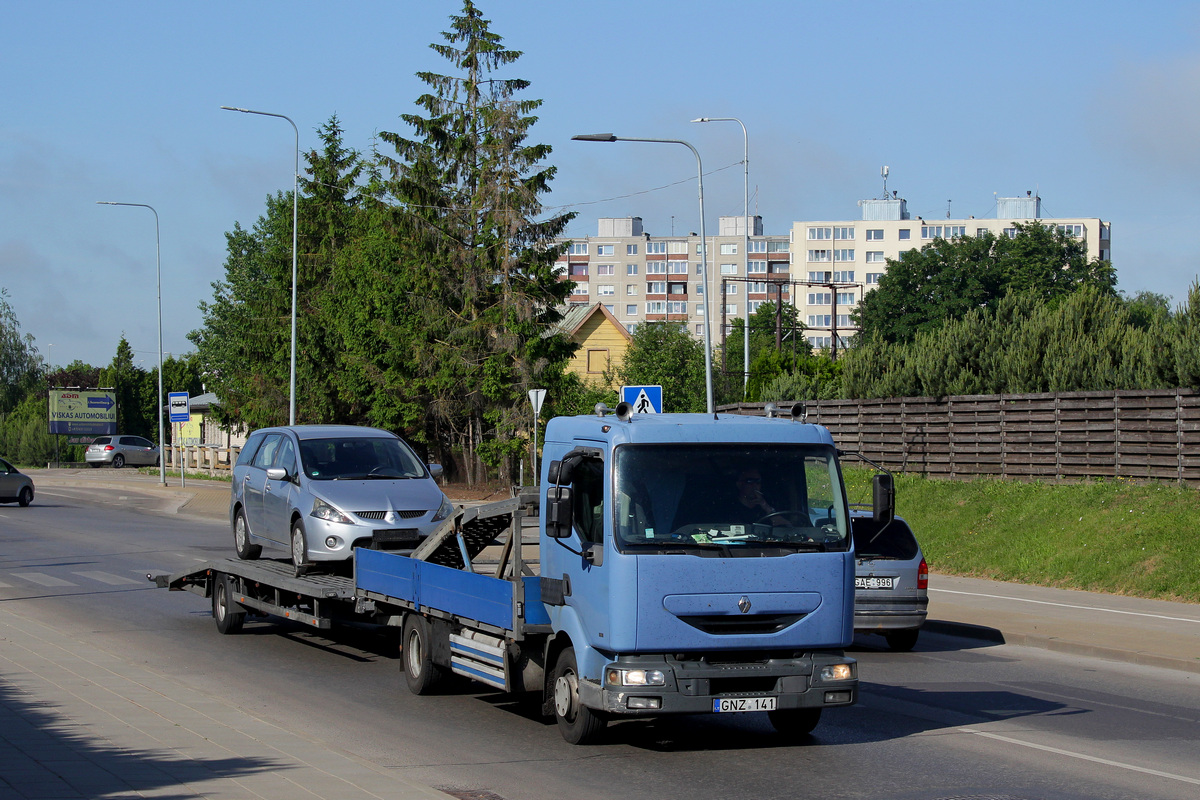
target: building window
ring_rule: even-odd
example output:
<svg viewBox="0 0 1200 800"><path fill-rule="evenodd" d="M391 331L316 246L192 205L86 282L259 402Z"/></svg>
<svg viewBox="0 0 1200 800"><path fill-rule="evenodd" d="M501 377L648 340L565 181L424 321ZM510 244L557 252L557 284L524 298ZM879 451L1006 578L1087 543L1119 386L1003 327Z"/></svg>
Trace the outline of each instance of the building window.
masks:
<svg viewBox="0 0 1200 800"><path fill-rule="evenodd" d="M627 255L636 255L638 252L638 244L626 244L626 251Z"/></svg>
<svg viewBox="0 0 1200 800"><path fill-rule="evenodd" d="M725 295L734 295L738 294L738 283L728 283L722 282L722 290Z"/></svg>
<svg viewBox="0 0 1200 800"><path fill-rule="evenodd" d="M574 296L585 296L589 294L588 288L588 284L578 284L573 287L572 294Z"/></svg>
<svg viewBox="0 0 1200 800"><path fill-rule="evenodd" d="M764 302L769 302L762 300L755 300L751 301L748 301L747 305L748 307L748 313L753 314L757 312Z"/></svg>
<svg viewBox="0 0 1200 800"><path fill-rule="evenodd" d="M810 227L808 230L808 240L823 240L832 239L833 231L832 227Z"/></svg>
<svg viewBox="0 0 1200 800"><path fill-rule="evenodd" d="M720 264L720 275L737 275L737 264Z"/></svg>
<svg viewBox="0 0 1200 800"><path fill-rule="evenodd" d="M646 303L646 314L665 314L666 301L650 301Z"/></svg>
<svg viewBox="0 0 1200 800"><path fill-rule="evenodd" d="M615 285L598 285L597 290L598 296L611 296L615 295Z"/></svg>
<svg viewBox="0 0 1200 800"><path fill-rule="evenodd" d="M627 304L626 307L625 314L628 316L637 316L637 308L638 308L636 304Z"/></svg>
<svg viewBox="0 0 1200 800"><path fill-rule="evenodd" d="M851 249L838 249L833 251L834 253L834 262L850 262L854 261L855 250Z"/></svg>
<svg viewBox="0 0 1200 800"><path fill-rule="evenodd" d="M1011 239L1015 239L1018 233L1018 228L1013 227L1003 229L1003 235Z"/></svg>
<svg viewBox="0 0 1200 800"><path fill-rule="evenodd" d="M588 276L588 264L571 264L569 272L571 276Z"/></svg>
<svg viewBox="0 0 1200 800"><path fill-rule="evenodd" d="M977 238L984 238L989 232L988 228L984 228L980 227L982 228L977 228L976 235Z"/></svg>
<svg viewBox="0 0 1200 800"><path fill-rule="evenodd" d="M603 307L611 314L614 313L614 306L611 304L607 304Z"/></svg>
<svg viewBox="0 0 1200 800"><path fill-rule="evenodd" d="M883 276L884 273L866 273L866 285L875 285L879 283L879 279Z"/></svg>
<svg viewBox="0 0 1200 800"><path fill-rule="evenodd" d="M696 283L695 286L695 295L704 295L704 283Z"/></svg>
<svg viewBox="0 0 1200 800"><path fill-rule="evenodd" d="M686 241L669 241L667 244L667 252L670 254L687 254L688 250Z"/></svg>
<svg viewBox="0 0 1200 800"><path fill-rule="evenodd" d="M703 336L704 334L703 324L695 324L695 334L698 336Z"/></svg>
<svg viewBox="0 0 1200 800"><path fill-rule="evenodd" d="M839 292L837 295L837 304L842 305L854 305L855 301L855 294L852 292Z"/></svg>
<svg viewBox="0 0 1200 800"><path fill-rule="evenodd" d="M832 250L808 250L808 256L807 260L810 262L827 262L832 261Z"/></svg>
<svg viewBox="0 0 1200 800"><path fill-rule="evenodd" d="M683 301L669 301L667 304L667 314L687 314L687 303Z"/></svg>
<svg viewBox="0 0 1200 800"><path fill-rule="evenodd" d="M808 295L808 304L813 305L829 305L831 302L831 293L814 293L810 292Z"/></svg>
<svg viewBox="0 0 1200 800"><path fill-rule="evenodd" d="M568 255L588 255L588 243L571 243L568 248Z"/></svg>
<svg viewBox="0 0 1200 800"><path fill-rule="evenodd" d="M631 284L626 285L626 292L627 296L637 296L638 292L637 284Z"/></svg>
<svg viewBox="0 0 1200 800"><path fill-rule="evenodd" d="M668 284L667 293L671 295L683 295L687 294L687 283L672 282Z"/></svg>
<svg viewBox="0 0 1200 800"><path fill-rule="evenodd" d="M666 274L666 266L667 262L659 260L657 261L648 261L646 264L646 272L648 275L653 274Z"/></svg>
<svg viewBox="0 0 1200 800"><path fill-rule="evenodd" d="M597 266L596 275L601 276L611 276L615 274L615 264L598 264Z"/></svg>
<svg viewBox="0 0 1200 800"><path fill-rule="evenodd" d="M646 254L666 254L666 242L662 241L648 241L646 244Z"/></svg>
<svg viewBox="0 0 1200 800"><path fill-rule="evenodd" d="M852 271L835 271L832 273L833 277L833 282L838 283L853 283L855 280L855 273Z"/></svg>
<svg viewBox="0 0 1200 800"><path fill-rule="evenodd" d="M701 244L697 244L695 250L695 254L699 256L702 255L710 255L707 245L702 246Z"/></svg>
<svg viewBox="0 0 1200 800"><path fill-rule="evenodd" d="M687 262L686 260L670 260L666 262L667 264L667 272L670 274L682 274L686 275L688 271Z"/></svg>
<svg viewBox="0 0 1200 800"><path fill-rule="evenodd" d="M763 253L767 252L767 241L765 240L749 240L748 253Z"/></svg>
<svg viewBox="0 0 1200 800"><path fill-rule="evenodd" d="M881 229L868 229L866 232L866 237L867 241L882 241L884 237L884 231Z"/></svg>
<svg viewBox="0 0 1200 800"><path fill-rule="evenodd" d="M758 274L767 274L767 261L749 261L747 265L747 270L749 275Z"/></svg>
<svg viewBox="0 0 1200 800"><path fill-rule="evenodd" d="M1102 225L1100 229L1100 240L1105 241L1110 239L1110 225Z"/></svg>
<svg viewBox="0 0 1200 800"><path fill-rule="evenodd" d="M855 237L855 229L852 227L836 227L833 229L834 233L833 239L837 240L853 240Z"/></svg>
<svg viewBox="0 0 1200 800"><path fill-rule="evenodd" d="M614 245L610 244L605 244L603 245L597 245L597 249L596 251L597 255L606 256L614 255Z"/></svg>
<svg viewBox="0 0 1200 800"><path fill-rule="evenodd" d="M910 239L910 229L900 229L898 232L898 238L901 240L906 240Z"/></svg>
<svg viewBox="0 0 1200 800"><path fill-rule="evenodd" d="M921 238L925 240L940 238L949 239L965 237L965 226L934 226L922 226L921 231Z"/></svg>
<svg viewBox="0 0 1200 800"><path fill-rule="evenodd" d="M722 243L720 246L720 255L736 255L738 252L738 245L735 243Z"/></svg>
<svg viewBox="0 0 1200 800"><path fill-rule="evenodd" d="M606 349L589 349L587 352L587 372L591 374L597 374L601 373L607 368L609 359L609 351Z"/></svg>
<svg viewBox="0 0 1200 800"><path fill-rule="evenodd" d="M865 259L866 263L884 263L885 259L883 251L867 251Z"/></svg>
<svg viewBox="0 0 1200 800"><path fill-rule="evenodd" d="M633 322L625 323L625 328L630 334L634 333L637 327L637 323Z"/></svg>
<svg viewBox="0 0 1200 800"><path fill-rule="evenodd" d="M724 304L724 312L726 316L736 316L738 313L738 307L736 303L729 304Z"/></svg>
<svg viewBox="0 0 1200 800"><path fill-rule="evenodd" d="M634 276L638 275L639 271L639 265L634 263L626 263L626 274L630 276Z"/></svg>
<svg viewBox="0 0 1200 800"><path fill-rule="evenodd" d="M653 281L647 283L647 294L666 294L666 287L667 285L665 281Z"/></svg>
<svg viewBox="0 0 1200 800"><path fill-rule="evenodd" d="M810 315L808 317L808 327L830 327L832 317L829 315Z"/></svg>
<svg viewBox="0 0 1200 800"><path fill-rule="evenodd" d="M748 285L748 293L767 293L767 282L753 282Z"/></svg>
<svg viewBox="0 0 1200 800"><path fill-rule="evenodd" d="M830 271L810 271L808 274L808 280L811 282L828 282L832 280Z"/></svg>
<svg viewBox="0 0 1200 800"><path fill-rule="evenodd" d="M1083 235L1083 224L1059 224L1056 229L1070 237L1077 238Z"/></svg>
<svg viewBox="0 0 1200 800"><path fill-rule="evenodd" d="M770 241L768 244L768 253L785 253L789 252L790 244L786 241Z"/></svg>

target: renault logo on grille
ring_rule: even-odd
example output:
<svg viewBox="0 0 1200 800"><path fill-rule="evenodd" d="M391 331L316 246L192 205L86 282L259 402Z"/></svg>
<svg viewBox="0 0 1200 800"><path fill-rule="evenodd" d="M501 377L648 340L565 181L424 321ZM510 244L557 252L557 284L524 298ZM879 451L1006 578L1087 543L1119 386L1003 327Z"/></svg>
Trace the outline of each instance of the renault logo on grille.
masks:
<svg viewBox="0 0 1200 800"><path fill-rule="evenodd" d="M752 604L748 597L742 596L738 602L738 606L740 610L743 614L748 612L750 609Z"/></svg>

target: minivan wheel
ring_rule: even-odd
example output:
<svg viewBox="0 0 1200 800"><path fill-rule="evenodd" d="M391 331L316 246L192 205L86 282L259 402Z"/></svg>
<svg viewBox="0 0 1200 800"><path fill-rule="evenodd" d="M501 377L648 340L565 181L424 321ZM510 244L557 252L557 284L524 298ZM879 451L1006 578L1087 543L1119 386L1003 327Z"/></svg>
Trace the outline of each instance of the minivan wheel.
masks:
<svg viewBox="0 0 1200 800"><path fill-rule="evenodd" d="M293 524L291 532L291 555L296 577L299 577L307 573L311 565L308 560L306 538L302 522L298 518Z"/></svg>
<svg viewBox="0 0 1200 800"><path fill-rule="evenodd" d="M120 454L115 454L112 460L112 464L113 468L118 469L122 468L125 464L125 460L124 456Z"/></svg>
<svg viewBox="0 0 1200 800"><path fill-rule="evenodd" d="M240 560L253 560L258 558L262 549L260 545L252 544L245 518L244 510L239 509L234 520L233 532L236 552Z"/></svg>

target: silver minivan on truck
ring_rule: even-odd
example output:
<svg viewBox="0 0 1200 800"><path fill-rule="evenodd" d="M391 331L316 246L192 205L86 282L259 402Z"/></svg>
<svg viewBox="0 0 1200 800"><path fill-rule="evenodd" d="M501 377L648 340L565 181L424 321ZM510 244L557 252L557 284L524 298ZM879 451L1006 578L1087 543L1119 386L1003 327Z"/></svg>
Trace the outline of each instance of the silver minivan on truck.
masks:
<svg viewBox="0 0 1200 800"><path fill-rule="evenodd" d="M237 553L240 559L258 559L264 546L287 550L299 576L317 563L347 562L356 546L384 550L411 550L454 510L435 480L442 472L440 465L424 463L398 435L368 427L327 425L265 428L251 433L234 467L229 515Z"/></svg>

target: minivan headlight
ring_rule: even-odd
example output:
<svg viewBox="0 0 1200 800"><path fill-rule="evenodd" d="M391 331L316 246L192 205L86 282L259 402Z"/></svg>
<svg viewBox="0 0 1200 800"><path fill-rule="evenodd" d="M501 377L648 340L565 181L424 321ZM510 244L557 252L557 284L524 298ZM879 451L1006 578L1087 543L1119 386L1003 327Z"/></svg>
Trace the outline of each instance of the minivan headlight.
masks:
<svg viewBox="0 0 1200 800"><path fill-rule="evenodd" d="M454 510L454 506L444 494L443 496L443 500L438 510L433 517L431 521L436 522L444 520L452 514Z"/></svg>
<svg viewBox="0 0 1200 800"><path fill-rule="evenodd" d="M350 518L334 507L318 498L314 502L313 508L311 512L311 516L328 521L347 524L353 523Z"/></svg>

